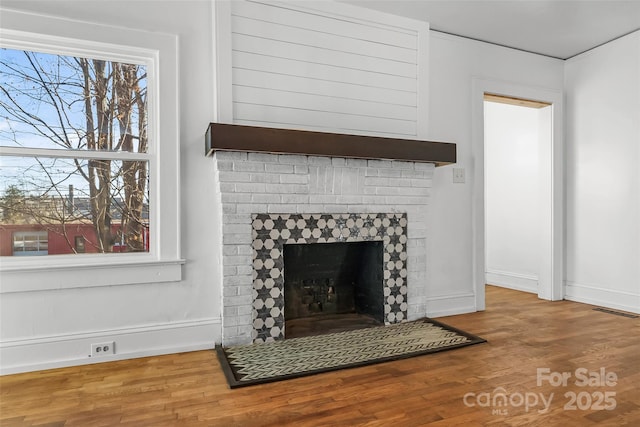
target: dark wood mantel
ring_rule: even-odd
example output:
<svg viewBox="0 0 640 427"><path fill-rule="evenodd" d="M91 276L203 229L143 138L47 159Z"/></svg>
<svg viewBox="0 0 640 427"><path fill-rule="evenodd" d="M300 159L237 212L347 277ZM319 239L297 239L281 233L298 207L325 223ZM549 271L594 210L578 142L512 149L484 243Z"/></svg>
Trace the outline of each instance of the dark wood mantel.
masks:
<svg viewBox="0 0 640 427"><path fill-rule="evenodd" d="M450 143L368 136L272 128L214 123L210 123L206 133L206 156L216 151L234 151L261 152L279 154L296 154L353 158L398 160L433 163L437 166L449 165L456 162L456 144Z"/></svg>

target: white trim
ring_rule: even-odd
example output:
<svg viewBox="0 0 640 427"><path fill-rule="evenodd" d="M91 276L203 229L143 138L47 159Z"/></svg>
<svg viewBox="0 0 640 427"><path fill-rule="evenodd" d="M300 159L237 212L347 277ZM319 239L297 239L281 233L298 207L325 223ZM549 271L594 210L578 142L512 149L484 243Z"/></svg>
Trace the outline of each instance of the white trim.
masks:
<svg viewBox="0 0 640 427"><path fill-rule="evenodd" d="M141 60L141 57L152 57L154 50L136 47L125 47L110 43L55 36L25 31L2 28L0 32L0 47L21 50L28 50L37 52L80 57L89 57L95 59L101 59L141 65L149 65L149 60Z"/></svg>
<svg viewBox="0 0 640 427"><path fill-rule="evenodd" d="M543 101L552 104L552 120L553 126L552 145L549 149L549 158L541 160L541 166L548 176L543 178L548 186L541 199L542 221L543 219L541 256L538 292L540 298L554 301L563 299L564 254L564 147L563 118L563 96L561 91L524 85L517 83L474 77L472 81L472 153L474 158L473 167L474 180L472 202L473 260L472 258L473 285L476 296L477 311L485 309L485 231L484 128L484 93L489 93Z"/></svg>
<svg viewBox="0 0 640 427"><path fill-rule="evenodd" d="M220 123L233 123L232 63L232 40L231 17L231 4L230 0L216 0L213 6L213 17L212 22L216 23L213 31L214 61L215 80L214 112L215 120Z"/></svg>
<svg viewBox="0 0 640 427"><path fill-rule="evenodd" d="M427 316L434 318L469 313L477 311L475 301L475 293L460 293L451 295L428 297L427 300Z"/></svg>
<svg viewBox="0 0 640 427"><path fill-rule="evenodd" d="M640 314L640 294L615 290L599 285L583 284L566 280L564 298L567 300L620 310Z"/></svg>
<svg viewBox="0 0 640 427"><path fill-rule="evenodd" d="M4 375L64 367L75 366L191 351L211 349L221 340L221 318L216 317L189 321L164 323L139 327L104 330L87 333L76 333L55 335L24 339L9 340L0 343L0 359L2 363L0 375ZM115 341L116 354L95 358L88 357L91 343Z"/></svg>
<svg viewBox="0 0 640 427"><path fill-rule="evenodd" d="M538 292L538 279L537 275L531 274L525 274L491 269L487 269L485 276L485 280L486 284L537 294Z"/></svg>
<svg viewBox="0 0 640 427"><path fill-rule="evenodd" d="M430 28L429 23L417 23L418 38L417 65L418 69L417 86L417 116L416 120L417 126L417 139L429 139L429 128L429 103L430 99L429 94L429 87L430 83L429 79L430 57Z"/></svg>
<svg viewBox="0 0 640 427"><path fill-rule="evenodd" d="M183 260L167 261L133 262L129 260L125 263L107 263L101 254L101 264L74 264L62 266L46 265L34 268L30 267L5 269L2 270L2 282L0 286L0 293L9 293L81 288L149 283L177 282L181 280ZM17 257L21 259L26 257Z"/></svg>
<svg viewBox="0 0 640 427"><path fill-rule="evenodd" d="M74 149L58 149L26 148L0 146L0 155L4 156L27 157L73 158L86 159L123 160L148 161L152 159L151 155L146 153L141 153L118 151L120 152L108 151L94 151Z"/></svg>
<svg viewBox="0 0 640 427"><path fill-rule="evenodd" d="M76 153L77 150L60 150L38 149L21 151L27 155L42 155L52 157L131 159L149 161L150 227L151 243L148 254L59 255L26 259L22 257L2 257L0 264L2 283L0 293L142 283L154 283L181 280L180 235L180 172L178 69L178 40L176 35L142 31L0 8L4 28L1 32L2 45L83 56L96 57L146 64L149 77L148 94L149 137L151 142L148 153ZM4 147L0 154L14 156L20 155L19 149ZM110 272L104 275L106 267Z"/></svg>

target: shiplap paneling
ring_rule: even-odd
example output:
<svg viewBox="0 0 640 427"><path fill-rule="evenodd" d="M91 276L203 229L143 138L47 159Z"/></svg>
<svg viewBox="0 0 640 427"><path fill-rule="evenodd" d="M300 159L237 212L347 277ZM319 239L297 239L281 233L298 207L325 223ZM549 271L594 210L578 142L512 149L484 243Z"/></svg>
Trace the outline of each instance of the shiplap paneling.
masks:
<svg viewBox="0 0 640 427"><path fill-rule="evenodd" d="M318 10L313 10L314 5L310 2L272 2L264 3L257 1L232 1L232 15L241 16L288 26L307 29L313 31L375 42L384 45L388 45L406 48L417 49L418 43L414 36L415 30L398 26L393 26L388 24L362 20L356 15L349 16L339 13L347 7L336 2L332 6L333 12L329 13ZM304 8L300 6L307 6L310 8Z"/></svg>
<svg viewBox="0 0 640 427"><path fill-rule="evenodd" d="M305 109L298 107L279 107L261 104L250 104L234 102L234 117L245 122L253 121L262 125L269 123L289 125L301 125L305 130L310 126L317 126L327 129L338 129L350 132L354 131L365 130L379 134L394 134L408 137L416 134L416 125L414 121L379 118L359 115L319 111L315 109Z"/></svg>
<svg viewBox="0 0 640 427"><path fill-rule="evenodd" d="M400 91L384 88L377 88L368 86L322 80L315 80L311 86L308 78L281 74L270 72L239 69L234 70L238 81L249 82L254 85L248 87L271 89L315 95L328 96L340 99L348 97L334 94L348 94L349 99L380 103L380 99L386 100L385 105L417 107L416 93L408 91ZM242 86L236 83L236 87Z"/></svg>
<svg viewBox="0 0 640 427"><path fill-rule="evenodd" d="M319 64L355 70L372 71L378 74L408 78L415 81L416 75L416 64L390 60L349 52L344 52L334 49L317 47L295 43L262 38L257 36L234 33L232 40L234 51L259 54L272 57L296 60L305 63Z"/></svg>
<svg viewBox="0 0 640 427"><path fill-rule="evenodd" d="M339 46L339 51L347 52L408 63L416 63L416 46L408 47L397 46L355 38L349 38L331 33L292 26L291 23L284 25L264 21L259 18L255 19L238 16L233 16L232 20L235 32L239 34L245 34L287 42L294 40L305 40L308 46L330 49L334 46Z"/></svg>
<svg viewBox="0 0 640 427"><path fill-rule="evenodd" d="M420 82L419 57L427 53L419 51L421 31L428 33L428 25L406 21L360 19L351 8L343 9L339 2L333 12L302 7L300 3L233 1L230 8L231 36L232 111L235 123L364 134L376 134L388 136L417 137L419 132L420 104L418 97L420 85L426 86L428 82Z"/></svg>
<svg viewBox="0 0 640 427"><path fill-rule="evenodd" d="M415 113L415 107L398 105L391 108L374 101L365 101L346 97L328 96L324 94L311 94L287 90L277 90L269 88L234 86L234 100L238 103L248 103L284 107L292 105L311 105L318 111L348 114L358 111L358 115L372 117L396 119L405 121Z"/></svg>
<svg viewBox="0 0 640 427"><path fill-rule="evenodd" d="M250 53L234 50L232 56L233 65L234 69L264 70L272 73L304 77L308 79L311 86L315 80L322 80L347 83L369 87L378 87L407 92L416 93L416 79L383 73L373 70L354 69L342 66L330 65L314 62L283 58L261 53ZM234 84L249 84L253 82L238 81L234 76Z"/></svg>

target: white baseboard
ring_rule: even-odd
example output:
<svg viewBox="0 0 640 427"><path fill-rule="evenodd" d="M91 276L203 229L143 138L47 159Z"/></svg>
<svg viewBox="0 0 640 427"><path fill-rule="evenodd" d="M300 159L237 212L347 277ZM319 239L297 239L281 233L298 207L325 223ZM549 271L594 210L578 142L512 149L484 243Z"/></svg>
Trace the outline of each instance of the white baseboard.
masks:
<svg viewBox="0 0 640 427"><path fill-rule="evenodd" d="M600 286L580 284L575 282L567 281L565 284L565 293L564 298L567 300L614 309L640 314L640 294L609 289Z"/></svg>
<svg viewBox="0 0 640 427"><path fill-rule="evenodd" d="M453 315L463 314L477 311L475 296L473 293L467 293L463 294L460 294L432 297L427 297L427 316L434 318Z"/></svg>
<svg viewBox="0 0 640 427"><path fill-rule="evenodd" d="M538 277L535 275L524 274L504 271L488 269L485 274L485 283L515 290L538 294Z"/></svg>
<svg viewBox="0 0 640 427"><path fill-rule="evenodd" d="M177 322L140 327L97 331L87 333L67 334L35 338L4 341L0 343L0 375L10 374L97 363L214 348L216 343L221 342L221 318L210 318L191 321ZM115 341L115 354L98 357L90 357L90 344Z"/></svg>

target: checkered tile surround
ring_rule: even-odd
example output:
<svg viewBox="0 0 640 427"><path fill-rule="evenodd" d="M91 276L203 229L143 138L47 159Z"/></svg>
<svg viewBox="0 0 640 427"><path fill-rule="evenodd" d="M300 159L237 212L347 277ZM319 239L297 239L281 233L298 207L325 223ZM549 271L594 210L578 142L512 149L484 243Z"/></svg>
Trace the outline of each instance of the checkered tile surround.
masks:
<svg viewBox="0 0 640 427"><path fill-rule="evenodd" d="M283 244L300 244L367 241L384 241L383 268L383 280L385 320L386 324L398 323L407 319L407 217L407 213L350 213L346 214L252 214L253 260L253 342L266 342L284 339L284 271Z"/></svg>

